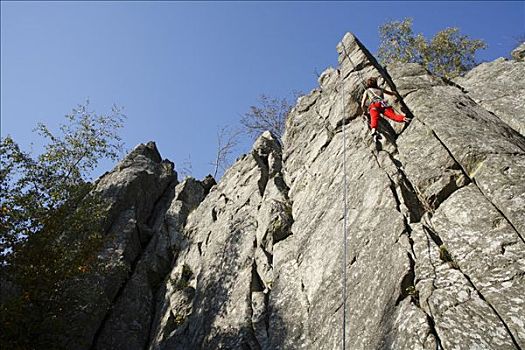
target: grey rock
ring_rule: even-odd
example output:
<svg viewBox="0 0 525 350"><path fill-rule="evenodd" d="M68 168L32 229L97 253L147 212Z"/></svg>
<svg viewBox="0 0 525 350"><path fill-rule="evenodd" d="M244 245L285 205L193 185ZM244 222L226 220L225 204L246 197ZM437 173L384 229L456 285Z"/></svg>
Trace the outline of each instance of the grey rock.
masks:
<svg viewBox="0 0 525 350"><path fill-rule="evenodd" d="M385 336L385 342L378 348L393 349L440 349L439 344L435 336L434 331L429 323L427 314L410 298L406 298L401 301L392 318L392 329Z"/></svg>
<svg viewBox="0 0 525 350"><path fill-rule="evenodd" d="M238 348L269 349L267 329L267 300L272 288L272 248L274 235L284 235L280 231L286 229L290 218L285 218L279 211L279 203L286 206L287 196L281 172L282 164L281 146L270 133L266 132L257 139L251 153L242 157L225 174L217 186L213 187L204 201L189 215L182 240L184 246L175 262L174 268L166 282L157 308L151 340L150 349L185 349ZM183 279L183 271L191 271L188 278Z"/></svg>
<svg viewBox="0 0 525 350"><path fill-rule="evenodd" d="M396 91L405 97L411 93L423 89L430 88L434 86L442 86L446 84L441 78L431 75L430 72L421 65L416 63L401 64L387 66L387 69L391 76L395 76Z"/></svg>
<svg viewBox="0 0 525 350"><path fill-rule="evenodd" d="M511 54L512 58L517 61L524 61L525 59L525 42L523 42L512 51Z"/></svg>
<svg viewBox="0 0 525 350"><path fill-rule="evenodd" d="M290 189L294 222L290 238L274 246L275 285L270 298L270 337L275 348L335 348L341 341L341 271L341 202L335 204L333 194L341 194L343 144L341 126L346 123L349 171L348 180L349 213L350 281L348 285L348 344L351 349L392 348L433 348L437 346L467 348L478 346L512 348L520 346L523 318L519 316L521 299L516 290L521 287L521 257L509 259L515 266L513 288L499 285L493 288L503 294L498 301L488 301L466 275L444 264L445 271L431 282L438 289L429 294L428 283L418 282L418 274L424 276L427 256L417 251L408 222L431 221L432 213L449 204L470 182L475 181L482 196L467 204L471 209L492 204L495 211L504 213L508 226L516 228L513 243L520 239L523 216L521 166L523 139L498 118L469 98L463 91L416 65L389 67L389 75L371 59L366 51L358 52L362 47L350 35L339 46L342 82L337 82L332 71L321 81L323 90L313 90L308 107L295 109L289 117L284 143L285 179ZM380 124L385 137L380 152L367 142L365 122L351 104L337 96L342 90L351 99L359 100L360 84L367 76L380 74L391 89L393 84L404 98L403 103L416 118L408 128L392 132L389 122ZM424 305L406 290L416 292L420 287ZM452 241L448 236L436 233L446 246ZM454 308L440 307L440 301L463 306ZM478 331L467 325L482 322L483 326ZM379 245L388 245L389 251L381 251ZM508 261L497 261L499 266L507 266ZM441 250L432 242L434 254ZM479 269L483 262L470 262ZM400 314L410 315L400 323ZM466 292L470 299L462 300Z"/></svg>
<svg viewBox="0 0 525 350"><path fill-rule="evenodd" d="M163 161L153 145L141 145L111 173L99 180L97 189L110 199L107 235L110 243L100 255L110 266L108 275L92 277L104 290L99 299L90 299L86 317L77 319L88 347L72 341L73 348L124 349L338 349L345 338L347 349L517 349L525 347L524 289L525 263L525 139L508 118L514 108L506 103L504 113L492 108L484 97L476 97L469 86L506 67L520 69L522 62L497 61L477 68L455 83L435 77L416 63L383 68L350 32L337 46L340 69L328 68L319 77L319 87L299 99L287 119L282 145L267 131L260 136L249 153L239 158L217 184L210 176L201 182L190 179L176 186L171 163ZM380 119L379 130L383 138L377 143L370 139L368 122L359 105L367 77L378 76L381 85L397 93L393 106L415 117L409 125ZM493 95L504 102L504 84L498 83ZM508 89L522 88L519 82L511 81Z"/></svg>
<svg viewBox="0 0 525 350"><path fill-rule="evenodd" d="M447 245L438 246L434 241L428 228L419 224L414 226L411 236L414 241L413 247L416 259L415 276L417 281L414 291L422 308L430 315L434 321L436 334L439 334L440 344L444 349L452 348L463 349L481 348L514 349L514 344L507 330L495 312L471 282L457 266L457 260L445 260L443 254L453 247L447 239ZM475 331L472 330L475 324Z"/></svg>
<svg viewBox="0 0 525 350"><path fill-rule="evenodd" d="M206 193L206 185L192 178L188 178L166 193L164 203L155 214L152 228L153 236L133 271L131 277L124 287L120 295L114 303L112 308L103 325L95 345L95 349L143 349L148 344L151 324L153 320L157 292L166 275L170 272L172 261L180 249L180 242L181 231L184 226L189 212L197 207L204 198Z"/></svg>
<svg viewBox="0 0 525 350"><path fill-rule="evenodd" d="M525 272L521 255L505 254L507 241L511 247L523 245L523 240L525 188L523 182L524 139L500 119L477 104L456 86L444 85L432 85L406 94L404 100L416 119L398 140L401 159L406 162L405 170L414 187L421 189L419 196L426 200L425 180L430 179L440 185L442 195L436 205L426 208L433 218L426 221L426 225L433 233L436 240L450 251L456 270L445 272L443 280L455 280L454 284L439 292L436 303L445 303L447 312L429 304L427 312L432 312L436 330L444 346L462 342L456 334L448 334L450 328L462 334L465 343L478 344L483 335L474 335L466 329L461 333L458 327L450 325L472 321L481 325L480 320L474 321L474 315L482 315L491 310L492 316L483 316L484 322L490 321L484 326L494 343L486 339L485 347L510 348L523 347L524 321L522 314L522 301L517 290L523 287L522 277ZM395 83L405 84L401 70L391 69L390 72ZM463 305L453 309L454 313L439 321L448 311L448 305ZM454 301L454 293L469 297L462 301ZM432 281L434 288L440 280L439 276ZM426 134L426 142L416 141ZM496 330L498 335L489 333L489 329ZM472 295L478 299L473 303ZM434 314L433 306L438 313Z"/></svg>
<svg viewBox="0 0 525 350"><path fill-rule="evenodd" d="M64 346L68 348L83 349L91 348L99 336L104 326L105 320L113 304L118 301L118 296L130 277L129 272L140 259L143 254L143 244L151 240L151 236L152 214L158 210L157 202L177 179L171 162L163 161L154 143L150 142L136 147L115 169L98 180L95 189L108 203L105 227L105 244L99 255L99 260L105 267L104 273L90 274L76 286L77 290L84 306L79 310L67 310L64 316L71 326L68 334L60 335L64 340ZM136 305L127 305L131 308Z"/></svg>
<svg viewBox="0 0 525 350"><path fill-rule="evenodd" d="M335 85L338 81L338 77L339 73L338 70L332 67L329 67L329 68L322 72L318 79L318 82L321 89L330 88L330 87Z"/></svg>
<svg viewBox="0 0 525 350"><path fill-rule="evenodd" d="M436 209L449 195L471 181L464 173L463 170L446 149L433 134L433 131L424 124L418 120L414 120L402 135L398 138L399 154L399 160L404 166L404 171L413 186L413 188L425 209L430 210Z"/></svg>
<svg viewBox="0 0 525 350"><path fill-rule="evenodd" d="M518 231L521 237L525 237L525 215L523 215L523 205L525 201L525 185L522 171L525 154L525 139L497 117L477 104L458 88L453 86L439 85L420 89L405 96L404 101L416 117L416 121L426 126L430 144L440 143L450 157L439 156L439 163L432 163L435 169L460 169L468 180L475 180L481 190L498 209L506 214L507 218ZM408 145L406 146L414 151L405 157L417 163L414 168L423 171L428 160L433 158L427 153ZM402 145L418 135L417 123L413 123L399 140ZM392 79L397 83L400 72L391 70ZM451 159L457 164L453 165ZM430 171L429 176L433 176Z"/></svg>
<svg viewBox="0 0 525 350"><path fill-rule="evenodd" d="M207 175L202 181L201 183L205 190L206 195L216 183L215 179L210 175Z"/></svg>
<svg viewBox="0 0 525 350"><path fill-rule="evenodd" d="M434 230L443 241L450 252L451 256L457 264L459 271L466 277L483 300L491 306L501 321L511 332L515 340L521 347L525 346L525 326L524 322L525 308L525 299L522 295L525 285L525 242L507 220L482 193L475 185L471 184L453 194L436 212L432 220ZM492 321L492 327L496 327L497 323ZM507 347L511 348L513 343L509 342Z"/></svg>
<svg viewBox="0 0 525 350"><path fill-rule="evenodd" d="M340 346L342 339L343 301L342 297L343 267L343 144L347 143L348 238L347 273L347 347L352 349L401 348L417 344L430 349L435 342L433 335L424 332L429 328L425 313L405 297L405 284L409 283L412 269L407 246L401 242L406 233L406 218L402 212L401 204L410 202L409 198L403 198L404 175L387 151L377 152L368 137L367 121L360 116L361 111L351 105L359 102L363 87L361 82L371 76L380 76L381 72L367 59L367 55L354 40L353 36L347 35L338 47L342 64L339 80L324 85L322 91L314 90L309 98L316 100L307 108L294 109L289 117L284 140L285 179L288 186L294 220L291 236L274 245L274 267L275 281L270 298L270 338L274 349L332 349ZM401 326L395 322L403 312L410 312L414 323L418 325L419 333L412 324ZM395 152L395 134L386 146ZM391 126L383 120L382 127L391 131ZM399 334L399 338L392 338L389 334ZM343 124L346 137L346 143L343 137Z"/></svg>
<svg viewBox="0 0 525 350"><path fill-rule="evenodd" d="M493 113L519 133L525 136L525 81L523 78L525 75L525 63L522 58L521 61L506 60L501 58L494 61L481 64L470 71L463 77L455 79L455 82L468 91L469 96L478 104L489 111Z"/></svg>

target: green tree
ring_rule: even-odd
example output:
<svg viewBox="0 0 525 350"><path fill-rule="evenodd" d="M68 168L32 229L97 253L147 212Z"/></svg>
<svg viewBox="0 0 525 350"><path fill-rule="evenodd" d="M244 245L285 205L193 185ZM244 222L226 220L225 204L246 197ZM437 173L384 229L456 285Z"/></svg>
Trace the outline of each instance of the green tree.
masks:
<svg viewBox="0 0 525 350"><path fill-rule="evenodd" d="M412 19L408 18L402 21L390 21L380 26L379 30L381 42L378 53L379 58L382 64L387 64L395 62L400 63L423 63L423 53L425 45L425 38L420 34L414 35L412 28Z"/></svg>
<svg viewBox="0 0 525 350"><path fill-rule="evenodd" d="M58 334L67 326L60 316L67 309L79 308L78 296L68 292L78 277L104 267L97 265L97 252L103 243L102 230L106 205L92 190L94 185L89 182L89 174L103 158L116 159L123 148L118 132L123 125L124 116L116 106L109 114L99 115L89 110L87 104L79 106L66 116L66 123L60 125L59 133L53 133L45 124L38 124L36 131L46 139L43 153L35 157L21 150L17 143L9 136L1 139L0 146L0 282L3 286L0 302L0 347L24 349L41 348L58 348L57 340L47 335Z"/></svg>
<svg viewBox="0 0 525 350"><path fill-rule="evenodd" d="M486 48L486 43L479 39L471 39L466 35L461 34L458 28L447 28L438 32L429 42L421 33L415 34L412 28L412 19L407 18L402 21L390 21L380 26L379 31L381 43L378 52L379 59L382 64L401 63L419 63L423 65L434 74L448 78L454 78L468 71L476 65L475 54L477 50Z"/></svg>

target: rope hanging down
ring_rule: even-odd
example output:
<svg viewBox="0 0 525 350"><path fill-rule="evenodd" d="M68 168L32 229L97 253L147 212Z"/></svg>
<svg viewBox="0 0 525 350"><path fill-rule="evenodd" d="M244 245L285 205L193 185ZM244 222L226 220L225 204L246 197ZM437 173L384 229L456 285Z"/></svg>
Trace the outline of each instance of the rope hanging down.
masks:
<svg viewBox="0 0 525 350"><path fill-rule="evenodd" d="M343 172L344 176L343 185L344 186L343 193L343 205L344 209L343 218L343 247L344 251L343 256L343 310L342 335L342 350L346 350L346 322L347 310L346 306L347 296L347 210L348 205L347 194L347 180L346 157L346 133L345 129L346 109L344 98L345 97L344 82L344 78L342 75L342 66L340 67L341 77L341 97L343 120L342 126L343 138ZM360 71L356 69L356 67L347 52L343 41L342 44L343 50L345 55L351 63L353 70L357 72L360 82L366 90Z"/></svg>
<svg viewBox="0 0 525 350"><path fill-rule="evenodd" d="M343 115L343 123L342 127L343 135L343 170L344 176L343 187L344 185L343 194L344 209L343 222L343 237L344 241L343 268L343 315L342 338L342 349L345 350L346 348L346 310L347 288L347 273L346 269L347 261L347 184L346 161L346 136L344 119L346 118L344 98L344 81L341 75L341 99Z"/></svg>
<svg viewBox="0 0 525 350"><path fill-rule="evenodd" d="M344 186L343 193L343 205L344 209L343 218L343 247L344 251L343 256L343 311L342 334L342 349L346 350L346 322L347 310L346 306L347 296L347 226L347 209L348 205L347 194L347 180L346 157L346 133L345 129L346 109L344 98L345 97L344 82L344 78L342 75L342 66L341 69L341 97L343 120L342 126L343 138L343 172L344 176L343 185ZM345 55L349 60L353 67L354 71L357 71L360 79L360 83L365 87L361 76L359 70L357 70L346 50L344 42L342 44Z"/></svg>
<svg viewBox="0 0 525 350"><path fill-rule="evenodd" d="M343 193L343 205L344 209L343 218L343 241L344 239L343 247L344 251L343 256L343 310L342 335L342 349L346 350L346 322L347 310L346 306L347 296L347 225L347 209L348 205L347 194L347 180L346 157L346 133L345 129L346 109L344 98L345 97L344 82L344 78L342 75L342 66L340 67L341 77L341 97L343 120L342 126L343 138L343 172L344 176L343 185L344 186ZM342 42L343 51L353 67L353 71L357 72L360 84L362 84L365 90L364 79L362 78L361 73L356 67L347 52L344 42Z"/></svg>
<svg viewBox="0 0 525 350"><path fill-rule="evenodd" d="M340 66L341 89L340 87L343 119L342 125L343 139L343 172L344 176L343 185L344 186L343 193L343 205L344 209L343 218L343 238L344 242L343 247L344 251L343 258L343 288L342 292L343 302L343 311L342 334L342 340L341 349L346 350L346 322L347 310L346 306L347 296L347 232L347 213L348 209L347 190L347 179L346 156L346 133L345 129L346 109L344 98L345 94L344 85L344 78L342 74L342 63ZM360 71L355 66L349 54L347 53L345 44L342 42L342 47L345 55L348 59L353 67L353 71L357 72L360 84L362 85L365 90L367 89Z"/></svg>

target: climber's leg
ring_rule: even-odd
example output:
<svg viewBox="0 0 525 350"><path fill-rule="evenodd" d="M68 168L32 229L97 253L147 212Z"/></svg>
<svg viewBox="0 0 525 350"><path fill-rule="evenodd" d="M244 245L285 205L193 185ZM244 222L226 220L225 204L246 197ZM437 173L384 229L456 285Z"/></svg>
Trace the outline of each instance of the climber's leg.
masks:
<svg viewBox="0 0 525 350"><path fill-rule="evenodd" d="M381 110L381 107L379 103L372 103L369 108L369 113L371 118L370 123L370 127L371 129L375 129L377 128L378 120Z"/></svg>
<svg viewBox="0 0 525 350"><path fill-rule="evenodd" d="M400 114L396 114L392 107L388 107L384 110L383 114L390 119L395 121L398 122L402 122L406 121L406 120L405 116Z"/></svg>

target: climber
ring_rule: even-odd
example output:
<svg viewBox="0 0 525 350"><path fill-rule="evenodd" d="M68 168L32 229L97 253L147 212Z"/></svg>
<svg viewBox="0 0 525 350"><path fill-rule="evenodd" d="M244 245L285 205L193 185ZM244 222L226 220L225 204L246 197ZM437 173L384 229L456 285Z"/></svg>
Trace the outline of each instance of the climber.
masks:
<svg viewBox="0 0 525 350"><path fill-rule="evenodd" d="M377 84L377 78L372 77L366 80L366 89L361 102L361 106L364 112L366 110L364 105L368 105L368 111L370 115L370 122L371 134L375 141L379 136L376 131L379 115L382 114L392 120L399 122L407 122L410 120L405 116L400 114L396 114L394 110L384 99L384 94L395 96L395 94L385 89L379 88Z"/></svg>

